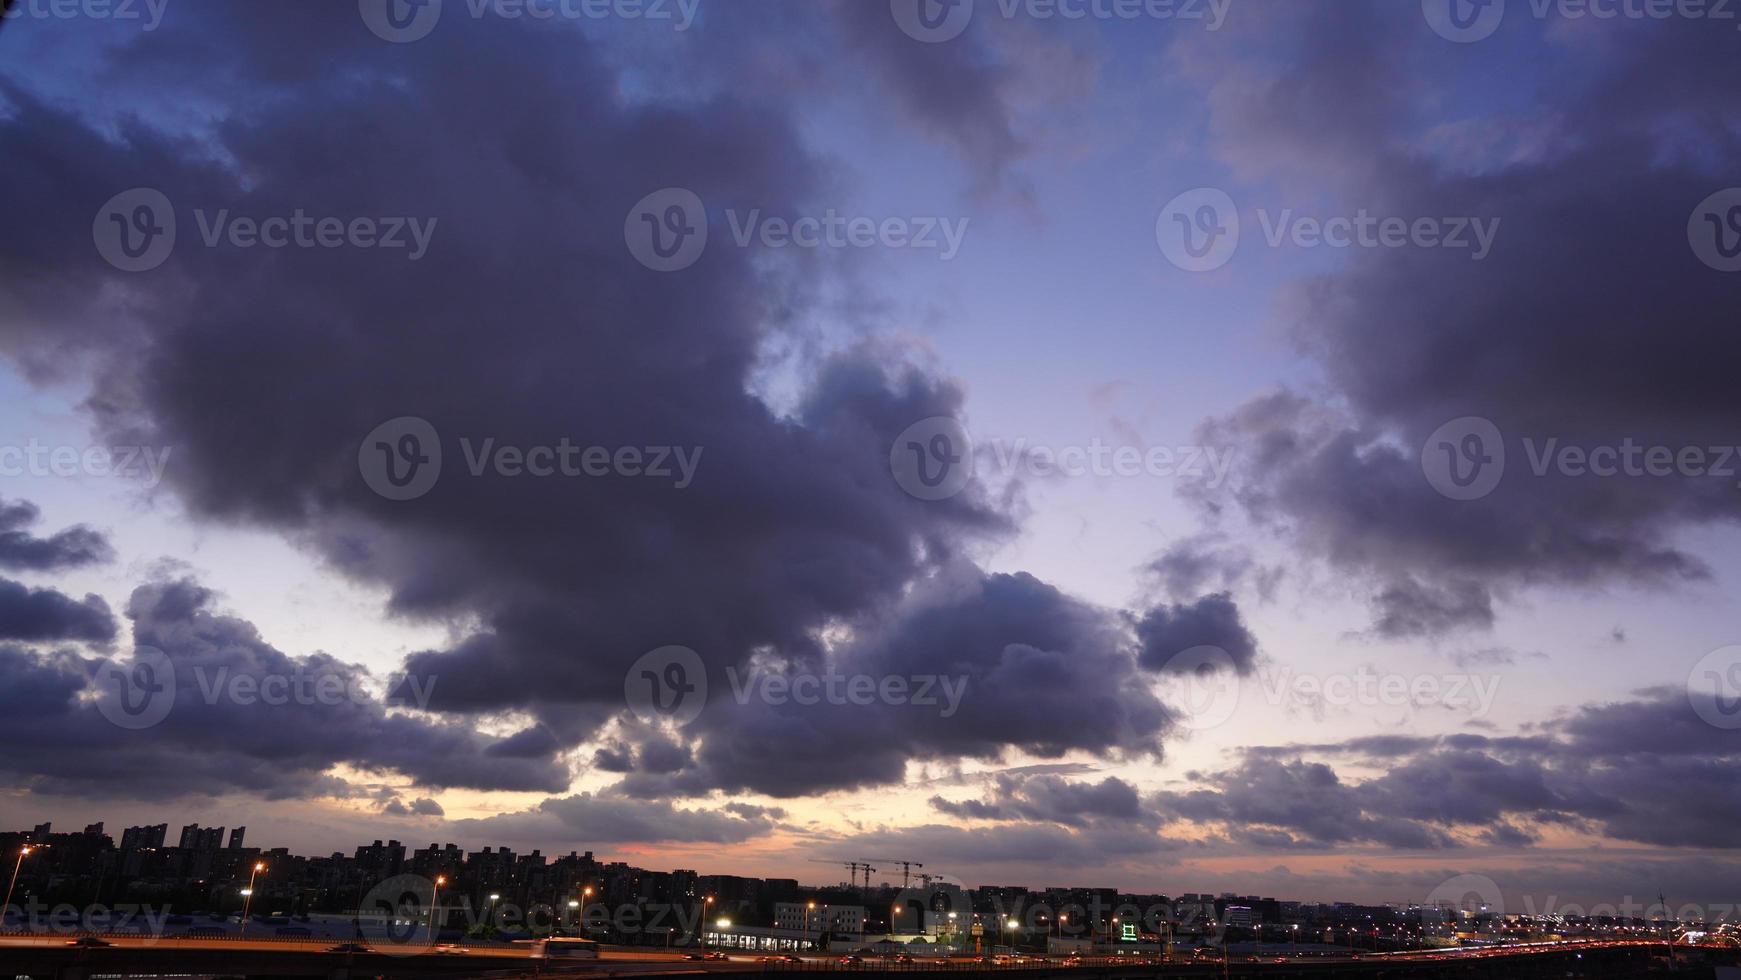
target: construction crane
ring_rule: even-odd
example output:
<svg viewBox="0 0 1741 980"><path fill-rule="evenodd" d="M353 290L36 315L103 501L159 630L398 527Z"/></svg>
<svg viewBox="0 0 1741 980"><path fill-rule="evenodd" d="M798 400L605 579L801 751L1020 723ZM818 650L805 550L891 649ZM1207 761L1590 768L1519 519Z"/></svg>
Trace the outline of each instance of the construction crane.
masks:
<svg viewBox="0 0 1741 980"><path fill-rule="evenodd" d="M914 876L920 880L925 888L929 889L933 880L940 880L947 875L944 873L921 873Z"/></svg>
<svg viewBox="0 0 1741 980"><path fill-rule="evenodd" d="M897 864L901 866L903 874L902 883L902 888L905 889L909 886L912 875L911 870L915 868L923 868L924 864L917 862L912 862L903 860L887 859L883 859L886 863Z"/></svg>
<svg viewBox="0 0 1741 980"><path fill-rule="evenodd" d="M858 875L862 870L863 878L863 887L867 892L870 887L870 875L878 870L867 862L853 861L843 861L823 859L808 859L813 863L821 863L847 867L849 871L848 886L857 886Z"/></svg>

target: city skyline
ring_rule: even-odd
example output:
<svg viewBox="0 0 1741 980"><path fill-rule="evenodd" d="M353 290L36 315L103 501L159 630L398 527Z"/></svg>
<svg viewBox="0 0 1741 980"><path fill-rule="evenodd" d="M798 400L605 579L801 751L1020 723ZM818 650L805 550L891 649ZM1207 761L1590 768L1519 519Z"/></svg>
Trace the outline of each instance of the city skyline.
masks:
<svg viewBox="0 0 1741 980"><path fill-rule="evenodd" d="M935 888L989 896L998 914L1054 908L1049 901L1062 895L1075 902L1091 900L1093 914L1101 918L1116 915L1120 904L1157 900L1192 902L1208 898L1320 907L1450 908L1515 916L1606 916L1633 919L1670 918L1691 911L1695 921L1734 922L1735 910L1729 907L1702 907L1697 903L1676 904L1662 895L1634 899L1631 895L1589 905L1548 903L1540 909L1525 899L1525 907L1510 907L1495 883L1448 880L1425 900L1413 897L1373 903L1348 901L1325 896L1263 895L1256 891L1201 891L1185 887L1153 892L1106 882L1097 884L969 883L923 872L926 862L878 860L907 868L909 879L906 884L880 877L867 885L859 878L869 863L805 857L804 861L850 869L851 880L807 882L803 879L763 875L735 876L764 883L787 882L795 888L791 901L814 901L818 893L839 893L866 902L880 901L888 895L929 894ZM116 851L170 849L241 854L240 872L253 871L263 883L273 880L273 855L294 860L329 857L339 861L390 860L374 872L387 880L428 854L452 875L474 860L495 858L544 864L579 859L597 870L577 878L545 903L559 908L572 890L583 889L587 901L608 902L602 878L622 870L706 883L722 876L710 868L641 867L579 845L545 854L540 848L525 853L499 844L481 843L474 848L438 839L421 848L414 842L379 837L322 855L289 853L285 847L243 846L239 828L183 824L172 845L168 833L174 822L125 828L121 837L106 834L106 821L98 821L75 833L105 839ZM35 854L56 834L50 821L28 830L0 831L0 839L27 841ZM491 891L489 882L472 882L474 891ZM685 899L692 902L719 898L698 893ZM1016 906L1006 909L1003 902L1013 897ZM213 874L212 885L222 882L222 876Z"/></svg>

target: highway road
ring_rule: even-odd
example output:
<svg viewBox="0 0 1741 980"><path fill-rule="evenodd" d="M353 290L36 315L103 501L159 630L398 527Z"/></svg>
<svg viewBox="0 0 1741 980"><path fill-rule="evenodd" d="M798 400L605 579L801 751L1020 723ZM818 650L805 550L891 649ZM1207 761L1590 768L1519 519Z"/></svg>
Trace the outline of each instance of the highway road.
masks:
<svg viewBox="0 0 1741 980"><path fill-rule="evenodd" d="M668 972L675 966L693 972L736 972L773 966L791 970L858 967L881 971L897 965L904 972L943 966L1001 970L1091 968L1159 963L1160 955L1134 956L1050 957L1024 956L1013 962L995 962L990 957L920 958L900 965L868 955L858 964L844 962L838 955L805 955L800 963L767 963L761 954L728 952L723 960L694 961L680 951L607 949L594 961L601 973ZM1664 943L1634 940L1591 940L1350 955L1301 954L1297 959L1314 963L1468 959L1527 955L1538 953L1638 947L1665 950ZM161 948L265 952L280 951L317 952L338 949L354 943L330 939L269 937L257 939L107 935L102 941L118 948ZM390 955L432 955L511 959L530 959L539 947L533 943L445 943L432 946L358 942L353 944ZM0 936L0 951L8 947L67 947L71 943L66 935ZM1261 955L1232 957L1233 962L1284 962L1291 958L1283 952L1267 952ZM1194 959L1189 954L1175 953L1174 962Z"/></svg>

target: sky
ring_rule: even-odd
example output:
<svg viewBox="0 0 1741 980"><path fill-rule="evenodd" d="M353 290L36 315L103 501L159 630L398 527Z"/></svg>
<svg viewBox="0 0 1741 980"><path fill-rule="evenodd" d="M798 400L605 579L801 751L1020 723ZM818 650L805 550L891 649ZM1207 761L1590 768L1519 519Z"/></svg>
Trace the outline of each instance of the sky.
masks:
<svg viewBox="0 0 1741 980"><path fill-rule="evenodd" d="M0 31L0 552L0 816L10 825L246 824L249 842L323 854L377 838L597 852L645 866L836 881L816 860L920 861L960 882L1254 893L1299 899L1420 902L1477 874L1514 910L1655 896L1716 906L1740 898L1741 674L1734 309L1741 293L1737 21L1708 5L1342 0L745 0L63 4L17 0Z"/></svg>

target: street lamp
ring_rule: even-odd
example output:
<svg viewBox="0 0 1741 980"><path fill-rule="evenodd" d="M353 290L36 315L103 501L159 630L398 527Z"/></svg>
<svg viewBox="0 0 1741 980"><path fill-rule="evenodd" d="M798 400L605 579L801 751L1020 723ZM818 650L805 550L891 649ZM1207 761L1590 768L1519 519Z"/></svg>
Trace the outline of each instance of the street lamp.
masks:
<svg viewBox="0 0 1741 980"><path fill-rule="evenodd" d="M22 847L14 867L4 905L0 907L0 916L4 915L5 911L10 908L13 894L22 861L32 850L31 846L27 845Z"/></svg>
<svg viewBox="0 0 1741 980"><path fill-rule="evenodd" d="M806 944L809 944L810 917L816 906L815 901L809 901L806 907L804 931L804 937Z"/></svg>
<svg viewBox="0 0 1741 980"><path fill-rule="evenodd" d="M432 893L430 911L429 937L431 942L435 942L438 917L438 904L439 888L445 884L445 876L437 875L432 886Z"/></svg>
<svg viewBox="0 0 1741 980"><path fill-rule="evenodd" d="M489 893L488 898L489 904L486 915L486 924L495 928L494 913L494 908L500 897L499 893Z"/></svg>
<svg viewBox="0 0 1741 980"><path fill-rule="evenodd" d="M1014 932L1018 923L1013 917L1006 919L1005 924L1006 930L1010 933L1007 944L1014 953Z"/></svg>
<svg viewBox="0 0 1741 980"><path fill-rule="evenodd" d="M241 893L245 900L239 929L238 938L244 935L248 922L255 880L257 876L266 866L262 862L256 862L253 867L248 885Z"/></svg>

